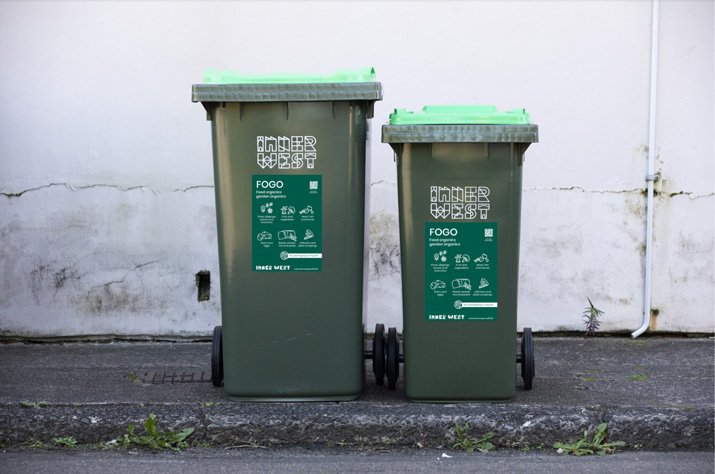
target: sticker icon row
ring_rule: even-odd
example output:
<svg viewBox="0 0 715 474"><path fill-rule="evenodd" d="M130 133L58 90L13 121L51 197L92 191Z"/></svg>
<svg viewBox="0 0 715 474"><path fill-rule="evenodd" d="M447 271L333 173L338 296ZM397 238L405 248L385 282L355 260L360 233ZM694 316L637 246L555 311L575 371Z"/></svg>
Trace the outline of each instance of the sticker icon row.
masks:
<svg viewBox="0 0 715 474"><path fill-rule="evenodd" d="M278 241L288 240L297 241L297 236L295 230L282 230L278 232ZM271 233L267 231L263 231L257 235L257 240L261 241L266 240L272 240L273 237ZM306 229L305 236L304 234L303 240L308 240L314 237L314 233L310 229Z"/></svg>

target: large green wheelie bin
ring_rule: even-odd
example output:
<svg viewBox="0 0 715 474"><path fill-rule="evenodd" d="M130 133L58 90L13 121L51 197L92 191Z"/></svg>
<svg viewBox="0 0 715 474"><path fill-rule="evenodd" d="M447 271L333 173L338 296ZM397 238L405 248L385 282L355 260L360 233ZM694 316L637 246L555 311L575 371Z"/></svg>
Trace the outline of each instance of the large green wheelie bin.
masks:
<svg viewBox="0 0 715 474"><path fill-rule="evenodd" d="M365 187L369 185L368 120L373 115L374 102L381 99L381 84L376 81L373 68L340 71L328 76L300 74L244 75L230 71L207 70L204 84L193 85L192 101L202 103L211 122L220 268L222 325L215 328L212 356L212 378L215 385L222 385L231 400L276 401L350 400L359 397L364 381L363 342L363 308L368 206Z"/></svg>
<svg viewBox="0 0 715 474"><path fill-rule="evenodd" d="M522 109L502 113L490 106L427 106L417 113L399 109L390 115L390 123L383 126L382 141L390 144L395 151L397 166L403 300L403 337L404 379L407 397L411 400L425 402L498 401L512 399L516 390L516 362L521 362L525 388L530 389L534 373L533 342L530 329L524 329L521 355L516 354L518 273L523 154L531 143L538 141L538 126L529 123L529 115Z"/></svg>

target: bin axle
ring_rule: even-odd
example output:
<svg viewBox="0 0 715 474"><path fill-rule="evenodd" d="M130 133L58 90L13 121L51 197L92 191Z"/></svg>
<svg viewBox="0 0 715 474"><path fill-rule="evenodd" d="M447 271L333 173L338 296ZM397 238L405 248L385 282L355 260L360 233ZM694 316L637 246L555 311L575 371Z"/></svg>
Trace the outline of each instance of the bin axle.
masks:
<svg viewBox="0 0 715 474"><path fill-rule="evenodd" d="M388 389L394 390L399 376L399 364L404 362L404 354L399 350L400 345L397 335L396 328L389 328L387 335L383 324L377 324L372 343L372 350L364 350L364 358L373 361L373 371L377 385L384 385L385 376L388 382ZM533 386L534 370L534 346L531 328L524 328L521 344L521 352L516 354L516 363L521 365L521 376L524 382L524 390L531 390Z"/></svg>

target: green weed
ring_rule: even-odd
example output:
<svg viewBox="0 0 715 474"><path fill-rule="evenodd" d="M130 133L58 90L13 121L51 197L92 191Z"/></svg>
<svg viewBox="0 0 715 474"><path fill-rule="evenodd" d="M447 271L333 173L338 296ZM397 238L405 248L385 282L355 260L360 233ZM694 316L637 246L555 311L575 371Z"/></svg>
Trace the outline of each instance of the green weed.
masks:
<svg viewBox="0 0 715 474"><path fill-rule="evenodd" d="M29 448L32 449L44 449L49 447L49 445L39 440L31 439L30 441Z"/></svg>
<svg viewBox="0 0 715 474"><path fill-rule="evenodd" d="M628 377L629 380L640 381L649 379L649 377L645 374L644 369L642 366L636 366L636 369L640 370L641 372L630 377Z"/></svg>
<svg viewBox="0 0 715 474"><path fill-rule="evenodd" d="M625 446L625 442L619 441L604 443L607 436L607 423L600 423L592 440L588 440L588 431L584 431L584 437L575 443L554 443L553 447L561 452L565 454L571 454L577 456L592 454L602 455L611 454L617 451L617 448Z"/></svg>
<svg viewBox="0 0 715 474"><path fill-rule="evenodd" d="M539 450L543 449L544 445L544 443L542 443L537 446L531 446L527 443L522 447L519 449L522 451L526 451L526 452L534 450Z"/></svg>
<svg viewBox="0 0 715 474"><path fill-rule="evenodd" d="M35 403L27 401L23 401L20 403L24 406L36 409L40 409L42 406L47 405L47 401L42 401Z"/></svg>
<svg viewBox="0 0 715 474"><path fill-rule="evenodd" d="M488 433L474 442L468 437L469 424L465 423L464 427L460 427L458 423L455 426L457 439L456 442L451 449L463 449L468 452L471 453L476 450L484 453L494 449L494 445L488 441L495 435L492 433Z"/></svg>
<svg viewBox="0 0 715 474"><path fill-rule="evenodd" d="M150 414L144 425L147 434L142 436L135 435L135 425L129 425L125 434L120 438L110 441L106 446L107 448L118 447L129 447L133 445L155 449L171 449L177 451L184 447L188 447L188 443L184 440L195 431L193 428L187 428L180 432L161 433L158 429L156 422L156 415Z"/></svg>
<svg viewBox="0 0 715 474"><path fill-rule="evenodd" d="M595 307L588 297L589 307L586 307L583 312L583 320L586 326L586 336L593 336L599 328L600 324L599 318L605 313Z"/></svg>
<svg viewBox="0 0 715 474"><path fill-rule="evenodd" d="M60 437L58 438L53 438L53 442L58 446L65 447L76 447L77 445L77 440L73 437Z"/></svg>

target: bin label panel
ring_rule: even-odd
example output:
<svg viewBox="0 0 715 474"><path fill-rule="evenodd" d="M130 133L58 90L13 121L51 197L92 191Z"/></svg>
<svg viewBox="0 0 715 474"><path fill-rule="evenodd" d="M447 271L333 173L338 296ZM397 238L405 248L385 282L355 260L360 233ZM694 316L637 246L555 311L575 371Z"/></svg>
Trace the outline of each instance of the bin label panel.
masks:
<svg viewBox="0 0 715 474"><path fill-rule="evenodd" d="M497 222L426 222L425 227L425 320L430 321L496 321L498 312L497 273Z"/></svg>
<svg viewBox="0 0 715 474"><path fill-rule="evenodd" d="M252 271L266 272L322 271L322 175L252 175Z"/></svg>

